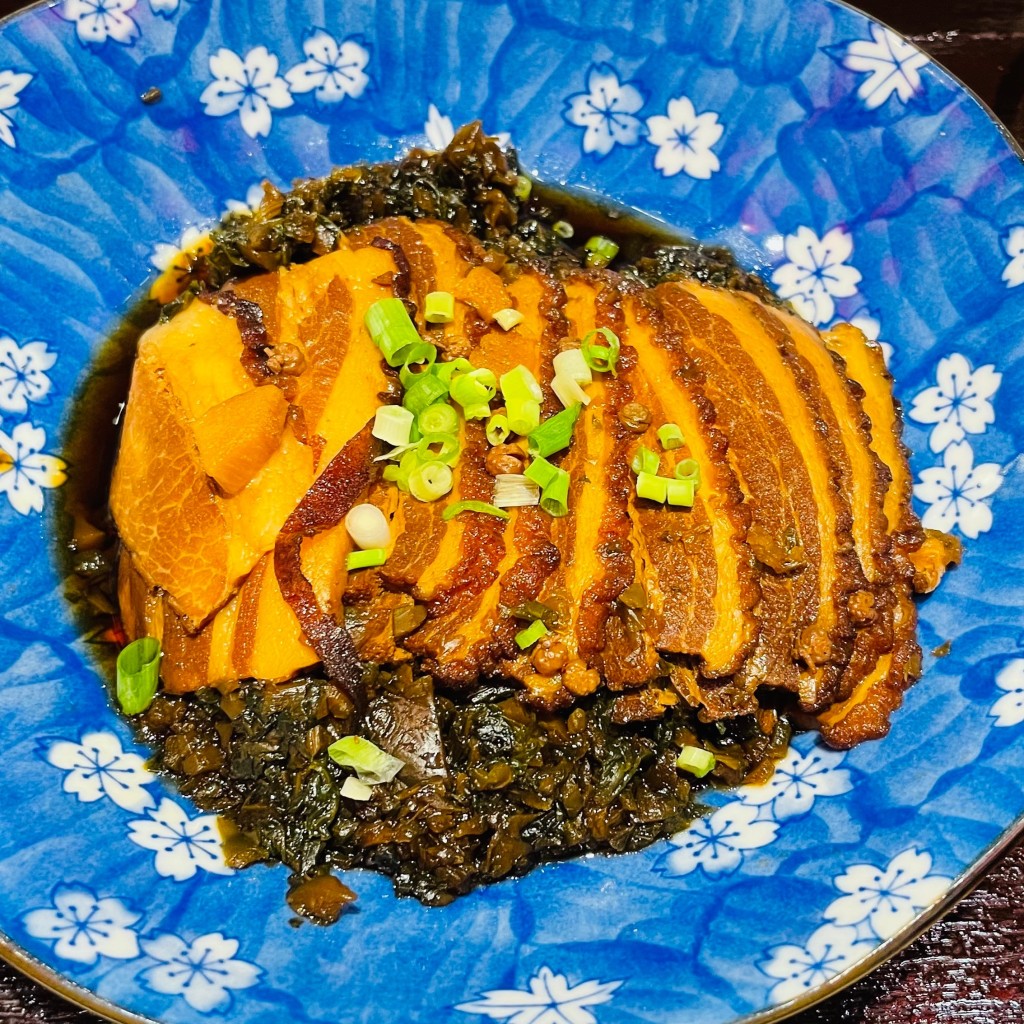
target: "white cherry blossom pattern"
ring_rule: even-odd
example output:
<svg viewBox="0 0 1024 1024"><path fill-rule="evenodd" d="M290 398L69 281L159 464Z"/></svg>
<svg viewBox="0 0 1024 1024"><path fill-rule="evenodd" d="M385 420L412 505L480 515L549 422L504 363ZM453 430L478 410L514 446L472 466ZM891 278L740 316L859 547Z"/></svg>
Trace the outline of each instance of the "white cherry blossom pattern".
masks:
<svg viewBox="0 0 1024 1024"><path fill-rule="evenodd" d="M772 818L778 821L810 812L817 797L839 796L854 788L849 771L840 767L845 757L845 753L820 746L815 746L805 755L792 746L783 760L779 762L772 777L765 784L745 786L737 791L737 796L746 804L769 809Z"/></svg>
<svg viewBox="0 0 1024 1024"><path fill-rule="evenodd" d="M873 948L873 943L858 936L854 929L824 924L813 932L804 946L785 944L770 947L758 967L765 975L774 980L770 993L770 1000L776 1004L788 1001L816 988L856 963Z"/></svg>
<svg viewBox="0 0 1024 1024"><path fill-rule="evenodd" d="M26 72L17 72L11 69L0 70L0 142L11 148L16 148L17 143L14 133L14 123L9 113L20 104L20 93L32 80L34 76Z"/></svg>
<svg viewBox="0 0 1024 1024"><path fill-rule="evenodd" d="M181 4L181 0L149 0L151 10L156 14L167 19L172 18L177 12Z"/></svg>
<svg viewBox="0 0 1024 1024"><path fill-rule="evenodd" d="M923 469L913 491L915 498L929 506L922 517L922 523L925 528L951 532L956 526L966 537L973 539L992 528L993 512L987 501L1001 486L1004 480L1002 467L995 463L974 464L974 453L970 443L965 440L950 444L944 449L942 466Z"/></svg>
<svg viewBox="0 0 1024 1024"><path fill-rule="evenodd" d="M526 989L503 989L484 991L478 1000L457 1005L455 1009L467 1014L478 1014L509 1024L596 1024L597 1019L589 1008L607 1003L612 999L613 993L624 983L619 980L607 982L589 979L572 986L564 975L556 973L546 966L542 966L530 979Z"/></svg>
<svg viewBox="0 0 1024 1024"><path fill-rule="evenodd" d="M777 821L759 817L759 808L738 800L725 805L671 838L670 843L674 848L661 858L657 869L670 876L686 876L701 867L707 875L730 873L739 867L747 851L766 846L775 840L780 825Z"/></svg>
<svg viewBox="0 0 1024 1024"><path fill-rule="evenodd" d="M933 452L941 452L950 444L964 439L967 434L982 434L996 420L992 400L1000 385L1003 375L996 371L993 364L985 364L976 369L962 353L953 353L939 360L936 372L937 384L916 395L908 415L917 422L934 425L929 438L929 446Z"/></svg>
<svg viewBox="0 0 1024 1024"><path fill-rule="evenodd" d="M47 373L57 361L57 353L49 351L46 341L31 341L20 347L11 337L2 336L0 340L0 410L11 413L26 414L30 402L37 403L45 401L51 390L52 383Z"/></svg>
<svg viewBox="0 0 1024 1024"><path fill-rule="evenodd" d="M88 46L100 46L110 40L123 45L132 45L140 35L138 25L127 12L135 7L137 0L66 0L57 10L65 20L75 23L76 35L81 44Z"/></svg>
<svg viewBox="0 0 1024 1024"><path fill-rule="evenodd" d="M1002 273L1002 280L1011 288L1024 284L1024 225L1012 226L1002 244L1009 260Z"/></svg>
<svg viewBox="0 0 1024 1024"><path fill-rule="evenodd" d="M216 932L202 935L189 942L174 934L164 933L143 937L141 943L143 953L158 963L140 972L137 977L142 986L153 992L182 998L189 1007L203 1014L216 1013L227 1014L233 1006L233 993L256 985L264 974L263 969L251 962L237 958L239 941Z"/></svg>
<svg viewBox="0 0 1024 1024"><path fill-rule="evenodd" d="M369 50L352 37L339 43L331 34L322 29L315 29L307 35L303 43L303 51L307 59L291 68L284 76L293 93L313 92L316 100L325 104L338 103L347 97L355 99L362 95L371 80L365 71L370 59Z"/></svg>
<svg viewBox="0 0 1024 1024"><path fill-rule="evenodd" d="M820 238L812 228L801 225L795 233L785 236L783 249L788 260L773 271L772 278L782 299L789 300L800 315L817 326L832 323L836 313L835 299L852 297L857 294L857 287L862 279L860 272L848 263L853 253L853 239L843 226L834 227Z"/></svg>
<svg viewBox="0 0 1024 1024"><path fill-rule="evenodd" d="M257 46L249 50L243 57L227 48L221 48L209 58L209 67L213 80L203 91L200 98L206 114L213 117L221 117L238 113L243 130L251 138L266 137L272 128L273 110L282 110L294 105L287 81L278 74L280 60L264 46Z"/></svg>
<svg viewBox="0 0 1024 1024"><path fill-rule="evenodd" d="M634 146L638 144L644 133L644 124L636 115L645 104L645 96L634 83L621 81L616 71L610 64L602 63L590 66L587 78L587 91L571 95L565 100L564 119L570 124L585 129L582 144L583 152L594 154L601 158L606 157L616 145Z"/></svg>
<svg viewBox="0 0 1024 1024"><path fill-rule="evenodd" d="M261 203L264 195L263 182L259 181L249 185L243 200L229 199L226 204L222 217L232 213L251 214Z"/></svg>
<svg viewBox="0 0 1024 1024"><path fill-rule="evenodd" d="M207 232L191 225L184 230L177 242L167 243L157 243L151 252L150 263L157 270L162 272L168 270L176 265L181 254L194 249L204 238Z"/></svg>
<svg viewBox="0 0 1024 1024"><path fill-rule="evenodd" d="M1003 693L992 706L990 714L997 719L994 724L997 728L1017 725L1024 722L1024 658L1015 658L1006 663L995 676L995 684Z"/></svg>
<svg viewBox="0 0 1024 1024"><path fill-rule="evenodd" d="M129 837L138 846L155 852L154 867L159 875L181 881L189 880L201 869L213 874L232 875L234 870L225 863L215 815L201 815L191 818L181 806L169 798L162 798L156 810L150 810L146 818L133 820L128 823Z"/></svg>
<svg viewBox="0 0 1024 1024"><path fill-rule="evenodd" d="M904 105L922 89L920 71L928 62L928 57L908 41L884 26L874 23L870 27L872 39L868 40L857 40L849 44L842 59L842 64L847 69L866 76L857 88L857 96L869 111L880 107L893 95Z"/></svg>
<svg viewBox="0 0 1024 1024"><path fill-rule="evenodd" d="M928 908L945 894L952 882L951 878L931 873L933 861L931 855L914 847L908 847L882 867L866 863L851 865L834 883L837 889L844 894L830 904L824 912L824 919L836 925L851 927L866 924L876 939L884 941L895 935L919 913Z"/></svg>
<svg viewBox="0 0 1024 1024"><path fill-rule="evenodd" d="M102 957L121 960L129 960L139 956L139 939L133 927L143 917L117 898L99 897L92 889L80 884L59 884L51 891L52 906L30 910L20 918L26 931L33 938L52 943L55 955L84 967L92 966Z"/></svg>
<svg viewBox="0 0 1024 1024"><path fill-rule="evenodd" d="M0 493L5 494L11 506L22 515L42 511L44 504L43 490L61 486L66 480L66 463L58 457L44 452L46 441L45 429L24 421L15 426L9 435L0 430Z"/></svg>
<svg viewBox="0 0 1024 1024"><path fill-rule="evenodd" d="M430 148L434 151L439 152L445 149L454 137L454 126L450 117L441 113L435 104L430 103L428 107L428 116L423 128Z"/></svg>
<svg viewBox="0 0 1024 1024"><path fill-rule="evenodd" d="M118 806L134 813L142 813L154 806L155 800L146 787L155 782L155 775L146 768L144 758L130 751L125 751L116 735L103 731L89 731L83 733L78 742L64 739L49 739L39 741L39 754L47 763L66 772L62 784L63 791L76 796L81 803L91 803L107 797Z"/></svg>
<svg viewBox="0 0 1024 1024"><path fill-rule="evenodd" d="M720 161L713 148L723 136L724 128L715 112L707 111L698 115L692 101L686 95L669 100L666 115L655 115L647 119L647 141L658 148L654 161L654 167L667 177L684 173L696 179L708 179L720 169Z"/></svg>

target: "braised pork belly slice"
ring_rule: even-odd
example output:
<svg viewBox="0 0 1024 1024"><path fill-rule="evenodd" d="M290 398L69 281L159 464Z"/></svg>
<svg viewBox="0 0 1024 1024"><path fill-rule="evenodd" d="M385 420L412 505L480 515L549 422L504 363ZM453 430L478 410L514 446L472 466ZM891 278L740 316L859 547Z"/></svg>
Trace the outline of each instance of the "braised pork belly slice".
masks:
<svg viewBox="0 0 1024 1024"><path fill-rule="evenodd" d="M500 678L520 685L522 699L547 710L566 708L603 685L617 693L615 721L649 720L682 698L713 720L756 712L766 690L783 691L840 747L882 734L905 689L921 670L912 591L933 585L957 554L946 537L926 538L910 506L910 479L899 414L878 348L846 326L825 334L750 295L679 280L649 289L614 272L533 262L514 265L447 225L388 217L348 232L329 255L228 286L148 332L140 346L110 500L123 544L119 588L126 632L162 638L165 686L176 693L250 678L284 681L316 665L354 687L360 661L391 665L413 659L443 687L465 691ZM498 375L524 365L542 386L544 418L562 409L551 387L554 357L598 328L612 330L621 344L616 373L595 373L568 448L550 459L571 475L567 514L556 519L536 506L509 509L508 520L472 512L444 520L444 509L459 501L491 502L495 474L528 465L525 439L496 450L485 437L485 420L460 421L451 493L426 503L384 481L369 426L377 406L400 401L399 375L385 366L363 323L368 308L392 295L407 301L417 330L445 360L464 357ZM701 477L691 509L638 499L631 462L642 445L658 453L666 477L683 457L697 462ZM344 514L357 501L375 504L392 527L385 564L349 573ZM524 608L543 609L552 632L527 652L516 645ZM425 323L425 298L432 291L450 292L456 299L451 323ZM656 433L667 422L680 427L683 447L665 452ZM506 331L493 316L510 307L522 318Z"/></svg>

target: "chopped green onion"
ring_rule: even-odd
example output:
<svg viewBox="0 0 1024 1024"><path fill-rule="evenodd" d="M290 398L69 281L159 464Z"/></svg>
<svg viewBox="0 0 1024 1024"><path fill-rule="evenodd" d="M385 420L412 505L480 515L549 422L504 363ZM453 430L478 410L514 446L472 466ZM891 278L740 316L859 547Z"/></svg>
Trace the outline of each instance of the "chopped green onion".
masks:
<svg viewBox="0 0 1024 1024"><path fill-rule="evenodd" d="M488 441L491 445L496 446L504 443L511 434L511 430L507 416L499 413L490 416L486 427L486 436Z"/></svg>
<svg viewBox="0 0 1024 1024"><path fill-rule="evenodd" d="M423 435L434 434L457 434L459 427L459 418L455 409L446 403L435 403L419 413L416 422L417 427Z"/></svg>
<svg viewBox="0 0 1024 1024"><path fill-rule="evenodd" d="M154 698L158 686L161 652L159 639L147 636L135 640L121 650L116 660L116 695L122 711L129 716L146 710Z"/></svg>
<svg viewBox="0 0 1024 1024"><path fill-rule="evenodd" d="M540 403L543 399L543 392L541 386L528 368L520 364L500 377L500 390L507 403L519 400L532 400Z"/></svg>
<svg viewBox="0 0 1024 1024"><path fill-rule="evenodd" d="M581 343L581 350L585 361L591 369L600 372L610 372L615 375L621 347L619 337L608 328L603 327L587 333ZM604 338L606 344L593 343L593 339L599 335Z"/></svg>
<svg viewBox="0 0 1024 1024"><path fill-rule="evenodd" d="M681 431L677 424L673 423L667 423L658 428L657 435L660 443L665 450L672 450L683 446L685 442Z"/></svg>
<svg viewBox="0 0 1024 1024"><path fill-rule="evenodd" d="M387 482L398 482L402 474L399 466L389 465L384 468L382 474L382 478Z"/></svg>
<svg viewBox="0 0 1024 1024"><path fill-rule="evenodd" d="M537 619L524 629L518 632L515 636L515 641L517 645L521 650L525 650L534 644L543 637L548 634L549 630L542 620Z"/></svg>
<svg viewBox="0 0 1024 1024"><path fill-rule="evenodd" d="M454 375L467 372L473 369L472 363L464 357L457 357L456 359L443 362L435 363L432 369L433 374L443 381L447 386L450 382Z"/></svg>
<svg viewBox="0 0 1024 1024"><path fill-rule="evenodd" d="M344 518L344 524L349 535L358 549L385 548L391 541L390 525L387 518L379 507L369 503L361 503L352 507Z"/></svg>
<svg viewBox="0 0 1024 1024"><path fill-rule="evenodd" d="M493 504L497 507L505 508L538 505L542 488L534 481L522 474L498 474L495 478L495 486L493 498Z"/></svg>
<svg viewBox="0 0 1024 1024"><path fill-rule="evenodd" d="M559 469L541 456L536 456L524 473L524 477L535 482L542 490L557 476Z"/></svg>
<svg viewBox="0 0 1024 1024"><path fill-rule="evenodd" d="M642 472L637 475L636 492L638 497L661 503L667 500L669 480L665 478L646 472Z"/></svg>
<svg viewBox="0 0 1024 1024"><path fill-rule="evenodd" d="M453 464L457 459L460 449L460 444L456 434L440 432L425 434L417 444L416 453L419 462L423 464L438 462L447 465ZM440 450L435 452L434 447L440 445Z"/></svg>
<svg viewBox="0 0 1024 1024"><path fill-rule="evenodd" d="M571 442L574 429L582 407L579 403L563 410L541 423L528 437L528 449L532 455L544 457L568 447Z"/></svg>
<svg viewBox="0 0 1024 1024"><path fill-rule="evenodd" d="M454 296L451 292L439 291L432 291L425 296L424 313L425 322L437 324L451 323L454 319Z"/></svg>
<svg viewBox="0 0 1024 1024"><path fill-rule="evenodd" d="M416 447L417 441L410 441L410 444L398 446L380 456L374 458L373 462L390 461L398 459L408 451Z"/></svg>
<svg viewBox="0 0 1024 1024"><path fill-rule="evenodd" d="M484 368L470 370L452 377L449 386L452 399L463 407L476 406L488 403L494 398L497 392L498 381L495 375L491 370Z"/></svg>
<svg viewBox="0 0 1024 1024"><path fill-rule="evenodd" d="M681 459L674 469L674 474L677 479L682 480L692 479L696 481L700 481L700 466L696 459L690 458Z"/></svg>
<svg viewBox="0 0 1024 1024"><path fill-rule="evenodd" d="M557 236L565 240L572 238L574 234L574 228L570 223L564 220L560 220L553 223L551 230Z"/></svg>
<svg viewBox="0 0 1024 1024"><path fill-rule="evenodd" d="M517 176L513 191L514 196L521 201L528 199L532 190L532 182L527 176L520 174Z"/></svg>
<svg viewBox="0 0 1024 1024"><path fill-rule="evenodd" d="M667 503L673 506L692 507L695 499L697 481L693 477L680 480L667 480Z"/></svg>
<svg viewBox="0 0 1024 1024"><path fill-rule="evenodd" d="M507 413L509 425L512 432L521 435L528 435L540 425L540 402L532 399L508 400L507 401Z"/></svg>
<svg viewBox="0 0 1024 1024"><path fill-rule="evenodd" d="M371 785L383 784L392 781L404 766L403 761L387 753L369 740L355 735L347 735L331 743L327 749L328 756L337 764L354 770L359 781Z"/></svg>
<svg viewBox="0 0 1024 1024"><path fill-rule="evenodd" d="M540 507L554 517L561 517L567 515L568 511L568 504L567 504L570 479L568 472L562 469L557 469L555 477L548 482L542 489L540 500Z"/></svg>
<svg viewBox="0 0 1024 1024"><path fill-rule="evenodd" d="M410 432L415 419L414 414L407 409L396 405L379 406L375 413L374 424L371 430L372 436L384 441L390 445L400 447L406 445L410 442Z"/></svg>
<svg viewBox="0 0 1024 1024"><path fill-rule="evenodd" d="M467 421L476 420L488 419L491 413L490 405L486 401L477 405L471 405L463 407L463 415Z"/></svg>
<svg viewBox="0 0 1024 1024"><path fill-rule="evenodd" d="M552 381L551 386L556 396L566 409L576 405L588 405L591 400L576 381L571 377L556 374Z"/></svg>
<svg viewBox="0 0 1024 1024"><path fill-rule="evenodd" d="M551 629L556 629L559 621L559 614L556 608L536 600L529 600L508 610L512 617L531 622L535 620L541 620Z"/></svg>
<svg viewBox="0 0 1024 1024"><path fill-rule="evenodd" d="M470 511L495 516L506 521L511 517L506 511L486 502L471 500L464 500L454 503L443 510L441 518L446 522L465 511Z"/></svg>
<svg viewBox="0 0 1024 1024"><path fill-rule="evenodd" d="M424 343L415 327L402 300L398 298L393 297L378 300L369 307L364 316L364 323L374 343L381 351L390 367L400 367L406 360L408 351Z"/></svg>
<svg viewBox="0 0 1024 1024"><path fill-rule="evenodd" d="M453 486L453 474L451 468L442 462L434 461L421 464L412 471L409 476L409 490L413 497L420 501L429 502L437 500L450 492Z"/></svg>
<svg viewBox="0 0 1024 1024"><path fill-rule="evenodd" d="M509 331L519 324L525 319L523 314L518 310L508 307L497 311L493 317L494 321L505 331Z"/></svg>
<svg viewBox="0 0 1024 1024"><path fill-rule="evenodd" d="M607 265L619 253L619 246L606 236L594 235L585 243L584 248L587 252L587 266L599 268Z"/></svg>
<svg viewBox="0 0 1024 1024"><path fill-rule="evenodd" d="M404 393L402 403L404 407L416 416L431 405L445 398L448 394L448 390L444 383L436 376L432 374L421 374L412 386Z"/></svg>
<svg viewBox="0 0 1024 1024"><path fill-rule="evenodd" d="M386 548L378 547L350 552L346 558L346 570L351 571L383 565L387 560Z"/></svg>
<svg viewBox="0 0 1024 1024"><path fill-rule="evenodd" d="M369 800L373 793L372 787L362 782L355 776L348 776L344 781L339 791L340 795L347 799L364 802Z"/></svg>
<svg viewBox="0 0 1024 1024"><path fill-rule="evenodd" d="M641 445L634 456L631 465L632 470L637 474L644 473L656 475L660 467L660 457L652 450L645 445Z"/></svg>
<svg viewBox="0 0 1024 1024"><path fill-rule="evenodd" d="M582 349L578 348L571 348L558 353L553 360L553 367L555 374L573 379L579 384L588 384L593 382L592 372L585 359Z"/></svg>
<svg viewBox="0 0 1024 1024"><path fill-rule="evenodd" d="M423 343L421 345L412 347L407 354L405 361L399 370L400 382L404 388L409 388L423 372L428 372L436 361L437 349L433 344ZM413 370L412 366L426 363L420 370Z"/></svg>
<svg viewBox="0 0 1024 1024"><path fill-rule="evenodd" d="M711 752L699 747L684 745L676 760L676 766L689 772L699 778L705 777L716 766L716 758Z"/></svg>

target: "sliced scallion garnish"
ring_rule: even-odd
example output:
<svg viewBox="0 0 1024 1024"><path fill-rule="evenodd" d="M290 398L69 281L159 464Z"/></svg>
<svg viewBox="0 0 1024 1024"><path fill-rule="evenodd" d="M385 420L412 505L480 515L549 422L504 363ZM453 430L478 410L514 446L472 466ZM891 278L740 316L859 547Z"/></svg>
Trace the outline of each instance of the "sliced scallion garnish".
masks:
<svg viewBox="0 0 1024 1024"><path fill-rule="evenodd" d="M641 445L637 450L631 463L631 467L634 473L641 474L639 473L657 474L660 467L660 457L652 450L646 446Z"/></svg>
<svg viewBox="0 0 1024 1024"><path fill-rule="evenodd" d="M122 711L128 715L137 714L147 709L155 696L158 686L161 651L159 639L146 636L133 641L119 652L116 663L116 695Z"/></svg>
<svg viewBox="0 0 1024 1024"><path fill-rule="evenodd" d="M486 428L486 436L488 441L493 447L504 443L511 434L511 431L508 419L506 415L498 413L490 416Z"/></svg>
<svg viewBox="0 0 1024 1024"><path fill-rule="evenodd" d="M579 405L588 405L592 399L582 390L578 382L571 377L556 374L552 381L551 386L557 398L566 409Z"/></svg>
<svg viewBox="0 0 1024 1024"><path fill-rule="evenodd" d="M417 457L422 464L438 462L447 465L453 464L459 455L460 444L456 435L452 433L438 433L425 434L417 444L416 453Z"/></svg>
<svg viewBox="0 0 1024 1024"><path fill-rule="evenodd" d="M463 512L468 511L495 516L507 521L510 517L509 513L491 504L485 502L472 500L464 500L452 504L445 508L441 517L446 522Z"/></svg>
<svg viewBox="0 0 1024 1024"><path fill-rule="evenodd" d="M439 402L425 408L417 417L416 424L423 436L431 434L457 434L459 426L459 419L456 410L446 403Z"/></svg>
<svg viewBox="0 0 1024 1024"><path fill-rule="evenodd" d="M515 641L517 645L521 650L525 650L530 647L543 637L549 632L543 621L537 619L527 627L520 631L515 636Z"/></svg>
<svg viewBox="0 0 1024 1024"><path fill-rule="evenodd" d="M598 268L606 266L619 253L619 246L613 241L605 236L595 235L588 239L584 246L587 253L587 266Z"/></svg>
<svg viewBox="0 0 1024 1024"><path fill-rule="evenodd" d="M592 370L599 372L610 372L615 375L621 349L620 341L617 335L607 327L601 327L586 334L581 343L581 350L585 361ZM603 343L596 340L603 337Z"/></svg>
<svg viewBox="0 0 1024 1024"><path fill-rule="evenodd" d="M418 501L429 502L437 500L450 492L453 486L454 478L451 468L442 462L434 461L420 464L410 474L408 480L409 491Z"/></svg>
<svg viewBox="0 0 1024 1024"><path fill-rule="evenodd" d="M473 407L488 403L494 398L497 392L498 381L495 375L491 370L484 368L470 370L456 375L451 378L449 388L452 400L464 407Z"/></svg>
<svg viewBox="0 0 1024 1024"><path fill-rule="evenodd" d="M510 307L499 310L493 316L494 321L505 331L511 330L519 324L525 319L523 314L517 310Z"/></svg>
<svg viewBox="0 0 1024 1024"><path fill-rule="evenodd" d="M541 488L535 481L530 479L523 474L500 474L495 477L495 487L492 501L496 507L505 508L535 505L539 503Z"/></svg>
<svg viewBox="0 0 1024 1024"><path fill-rule="evenodd" d="M471 371L473 367L472 363L464 357L457 357L456 359L442 362L435 363L432 368L432 373L448 385L454 375Z"/></svg>
<svg viewBox="0 0 1024 1024"><path fill-rule="evenodd" d="M691 479L698 482L700 478L700 466L696 459L690 458L686 458L679 461L674 470L675 477L680 480L686 480Z"/></svg>
<svg viewBox="0 0 1024 1024"><path fill-rule="evenodd" d="M346 558L346 568L349 572L361 569L376 567L384 564L387 558L386 549L382 547L378 547L349 552Z"/></svg>
<svg viewBox="0 0 1024 1024"><path fill-rule="evenodd" d="M410 388L422 374L429 371L431 366L436 362L437 350L435 346L424 342L420 345L414 346L407 352L405 361L399 370L399 377L403 388ZM412 368L419 365L419 369Z"/></svg>
<svg viewBox="0 0 1024 1024"><path fill-rule="evenodd" d="M553 223L551 229L554 234L563 240L567 240L573 237L574 233L574 228L570 223L564 220L560 220Z"/></svg>
<svg viewBox="0 0 1024 1024"><path fill-rule="evenodd" d="M676 760L676 766L690 773L699 778L705 777L716 766L716 758L711 752L699 747L688 745L684 745Z"/></svg>
<svg viewBox="0 0 1024 1024"><path fill-rule="evenodd" d="M373 788L360 780L355 776L349 776L344 781L339 791L340 795L344 798L362 802L368 801L373 796Z"/></svg>
<svg viewBox="0 0 1024 1024"><path fill-rule="evenodd" d="M415 418L414 414L407 409L396 405L379 406L375 413L374 422L371 432L372 436L381 440L392 446L399 447L410 444L410 434Z"/></svg>
<svg viewBox="0 0 1024 1024"><path fill-rule="evenodd" d="M673 450L683 446L685 442L680 428L674 423L666 423L657 429L657 435L660 443L665 450Z"/></svg>
<svg viewBox="0 0 1024 1024"><path fill-rule="evenodd" d="M532 455L545 457L568 447L571 442L574 429L582 407L579 403L550 417L538 426L528 437L528 449Z"/></svg>
<svg viewBox="0 0 1024 1024"><path fill-rule="evenodd" d="M524 201L529 198L532 190L532 182L527 176L520 174L517 176L513 191L514 196L520 201Z"/></svg>
<svg viewBox="0 0 1024 1024"><path fill-rule="evenodd" d="M411 387L404 392L402 405L416 417L432 404L441 400L447 396L448 390L444 383L437 376L428 373L419 375Z"/></svg>
<svg viewBox="0 0 1024 1024"><path fill-rule="evenodd" d="M559 468L555 470L555 475L542 489L540 499L540 505L543 510L554 517L561 517L568 514L568 494L570 483L570 478L567 471Z"/></svg>
<svg viewBox="0 0 1024 1024"><path fill-rule="evenodd" d="M328 756L340 766L353 769L359 781L371 785L377 785L387 783L393 780L404 765L403 761L387 753L369 740L359 736L349 735L340 738L329 745L327 749Z"/></svg>
<svg viewBox="0 0 1024 1024"><path fill-rule="evenodd" d="M697 486L697 482L693 477L680 480L667 480L666 497L668 505L683 507L693 507Z"/></svg>
<svg viewBox="0 0 1024 1024"><path fill-rule="evenodd" d="M454 319L454 297L452 293L443 291L434 291L426 294L424 306L424 318L426 322L437 324L451 323Z"/></svg>
<svg viewBox="0 0 1024 1024"><path fill-rule="evenodd" d="M540 402L532 399L513 399L506 402L509 426L512 432L521 435L528 435L540 425Z"/></svg>
<svg viewBox="0 0 1024 1024"><path fill-rule="evenodd" d="M364 316L364 323L374 343L381 351L390 367L399 367L406 361L407 353L416 346L422 345L423 341L415 327L402 300L394 297L389 297L375 302L368 308Z"/></svg>
<svg viewBox="0 0 1024 1024"><path fill-rule="evenodd" d="M543 489L554 479L558 472L558 468L541 456L537 456L531 462L523 474Z"/></svg>
<svg viewBox="0 0 1024 1024"><path fill-rule="evenodd" d="M581 385L592 383L593 379L591 368L587 363L581 348L570 348L558 353L553 360L554 374L571 378Z"/></svg>
<svg viewBox="0 0 1024 1024"><path fill-rule="evenodd" d="M543 390L532 373L527 367L520 364L511 370L501 375L499 383L501 392L507 402L528 399L540 403L543 399Z"/></svg>
<svg viewBox="0 0 1024 1024"><path fill-rule="evenodd" d="M638 497L663 504L667 501L669 479L645 472L640 472L637 477L636 492Z"/></svg>

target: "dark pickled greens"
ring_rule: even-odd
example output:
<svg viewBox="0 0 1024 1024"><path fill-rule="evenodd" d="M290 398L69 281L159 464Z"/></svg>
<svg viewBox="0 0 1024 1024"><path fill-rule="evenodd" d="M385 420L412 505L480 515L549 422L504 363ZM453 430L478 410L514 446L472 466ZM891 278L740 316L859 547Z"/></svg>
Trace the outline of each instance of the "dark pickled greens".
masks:
<svg viewBox="0 0 1024 1024"><path fill-rule="evenodd" d="M589 698L567 714L546 714L521 704L513 687L482 688L469 698L434 694L431 680L404 666L395 672L368 668L369 713L361 728L403 757L407 765L393 782L377 786L366 803L345 799L339 791L348 773L325 756L328 745L357 727L353 706L338 685L310 677L279 687L252 682L227 695L210 688L187 697L160 695L136 722L142 739L156 749L155 766L176 776L181 791L206 810L223 815L234 825L224 848L229 862L238 868L259 861L282 861L294 872L296 884L339 868L365 867L391 876L397 893L439 906L483 883L523 874L540 862L593 852L621 852L639 849L681 830L700 812L699 795L711 782L735 785L759 770L765 774L786 749L790 729L783 718L739 719L724 725L702 725L692 709L679 704L656 722L617 725L611 720L612 696ZM717 756L713 774L700 782L675 767L678 750L689 743L705 747Z"/></svg>

